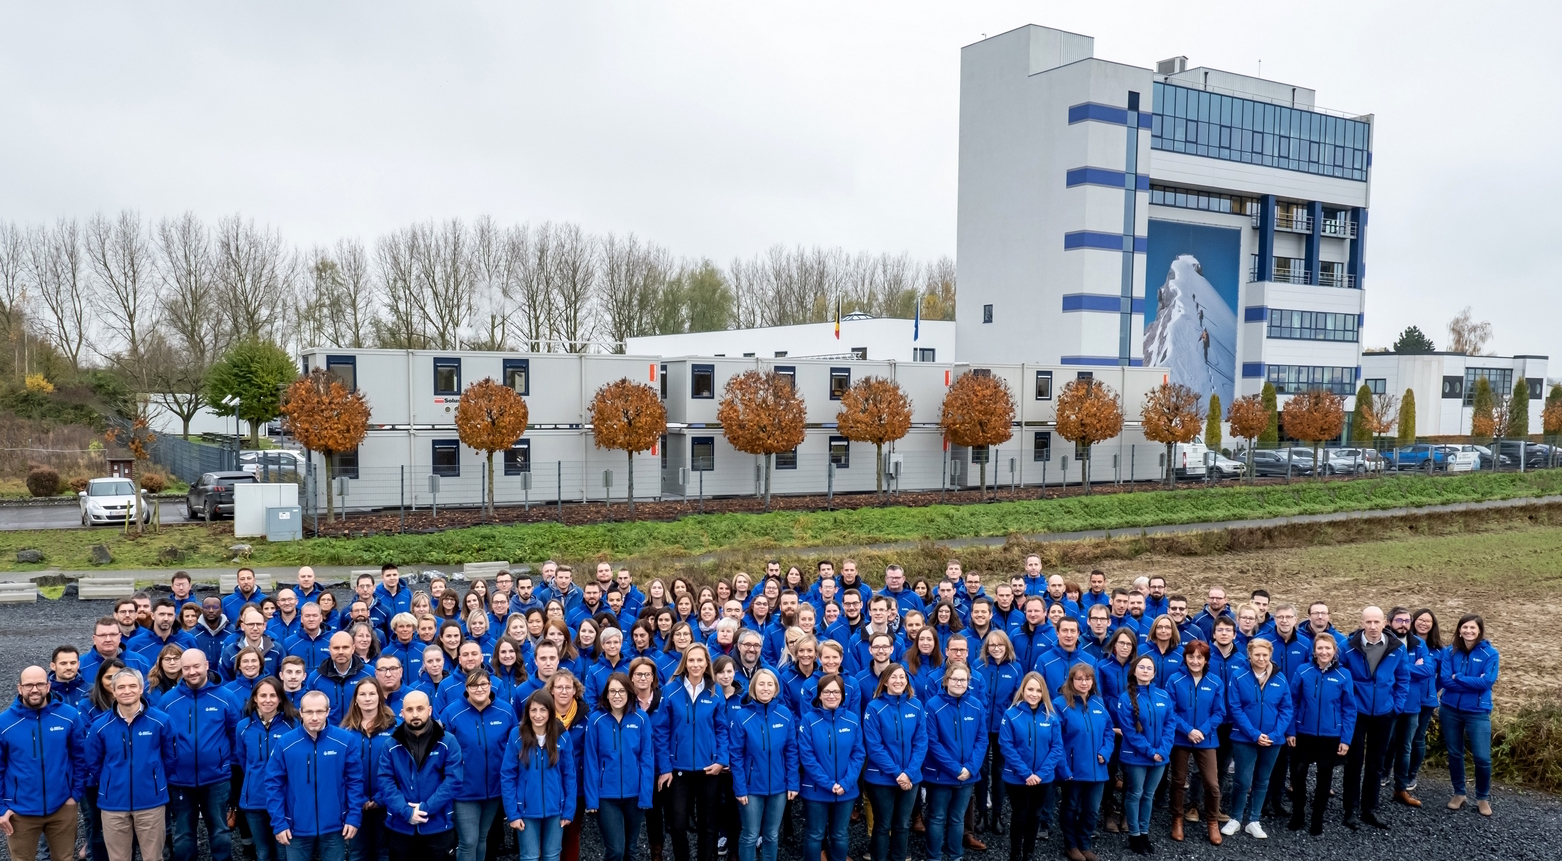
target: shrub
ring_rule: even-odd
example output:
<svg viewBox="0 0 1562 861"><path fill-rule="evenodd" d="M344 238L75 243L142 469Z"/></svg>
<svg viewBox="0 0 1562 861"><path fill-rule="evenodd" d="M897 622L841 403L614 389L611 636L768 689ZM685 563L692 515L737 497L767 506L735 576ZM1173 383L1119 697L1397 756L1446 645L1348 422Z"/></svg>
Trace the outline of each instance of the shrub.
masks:
<svg viewBox="0 0 1562 861"><path fill-rule="evenodd" d="M1494 777L1550 793L1562 791L1562 706L1552 701L1538 701L1523 706L1505 719L1494 722L1492 749Z"/></svg>
<svg viewBox="0 0 1562 861"><path fill-rule="evenodd" d="M46 497L56 495L60 488L60 478L58 472L49 466L35 465L30 471L26 479L26 484L30 493L35 497Z"/></svg>
<svg viewBox="0 0 1562 861"><path fill-rule="evenodd" d="M140 487L144 490L153 493L162 493L166 488L168 483L168 479L166 475L160 472L148 470L142 473L139 480Z"/></svg>
<svg viewBox="0 0 1562 861"><path fill-rule="evenodd" d="M90 479L87 475L79 474L72 475L68 481L68 485L74 492L78 493L85 492L89 483Z"/></svg>

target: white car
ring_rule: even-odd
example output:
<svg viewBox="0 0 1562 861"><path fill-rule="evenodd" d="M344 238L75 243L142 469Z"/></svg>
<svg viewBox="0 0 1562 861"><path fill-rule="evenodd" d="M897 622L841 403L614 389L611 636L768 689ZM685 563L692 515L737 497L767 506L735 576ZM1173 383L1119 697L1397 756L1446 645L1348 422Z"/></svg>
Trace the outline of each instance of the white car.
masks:
<svg viewBox="0 0 1562 861"><path fill-rule="evenodd" d="M123 524L127 517L127 508L130 518L139 516L143 522L150 522L150 506L143 504L132 480L127 478L98 478L89 480L86 490L78 494L81 511L82 526Z"/></svg>
<svg viewBox="0 0 1562 861"><path fill-rule="evenodd" d="M302 452L286 449L271 449L269 450L245 450L240 453L240 469L258 478L269 476L272 480L292 479L303 475L307 470L307 460Z"/></svg>
<svg viewBox="0 0 1562 861"><path fill-rule="evenodd" d="M1240 478L1244 476L1246 469L1246 462L1229 458L1221 454L1217 454L1213 468L1217 479Z"/></svg>

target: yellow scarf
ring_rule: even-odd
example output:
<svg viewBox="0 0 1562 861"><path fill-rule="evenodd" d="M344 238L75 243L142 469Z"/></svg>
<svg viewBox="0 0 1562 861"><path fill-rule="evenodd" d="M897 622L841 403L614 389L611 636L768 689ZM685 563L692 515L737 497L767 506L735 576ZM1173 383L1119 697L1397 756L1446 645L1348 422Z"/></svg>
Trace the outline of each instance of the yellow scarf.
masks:
<svg viewBox="0 0 1562 861"><path fill-rule="evenodd" d="M568 710L560 714L559 717L563 725L567 728L572 727L578 709L579 701L572 698Z"/></svg>

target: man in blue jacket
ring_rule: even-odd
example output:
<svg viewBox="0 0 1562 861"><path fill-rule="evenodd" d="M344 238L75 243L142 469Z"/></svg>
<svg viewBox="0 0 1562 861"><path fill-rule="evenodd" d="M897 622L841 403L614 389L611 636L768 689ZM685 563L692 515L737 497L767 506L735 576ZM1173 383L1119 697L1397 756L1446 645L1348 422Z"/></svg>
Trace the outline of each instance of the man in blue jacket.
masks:
<svg viewBox="0 0 1562 861"><path fill-rule="evenodd" d="M47 838L51 858L69 859L74 857L78 812L78 799L82 797L86 772L84 754L85 738L79 712L72 706L52 698L48 674L39 666L28 666L20 675L15 702L0 716L0 831L5 832L12 861L34 861L40 836Z"/></svg>
<svg viewBox="0 0 1562 861"><path fill-rule="evenodd" d="M223 612L221 599L216 596L208 596L201 600L201 614L191 632L195 640L195 646L208 656L209 661L213 655L221 656L225 646L237 633L237 619L231 619Z"/></svg>
<svg viewBox="0 0 1562 861"><path fill-rule="evenodd" d="M308 603L299 611L300 625L296 634L283 641L284 656L295 656L303 658L307 672L313 672L330 659L329 644L333 633L325 630L322 612L318 603Z"/></svg>
<svg viewBox="0 0 1562 861"><path fill-rule="evenodd" d="M346 729L328 725L330 702L324 694L313 690L302 697L300 712L302 726L283 735L267 762L265 785L267 803L277 842L285 847L286 861L344 861L346 841L354 838L362 821L365 781L359 741Z"/></svg>
<svg viewBox="0 0 1562 861"><path fill-rule="evenodd" d="M330 637L329 654L330 659L309 675L305 685L309 690L322 692L329 701L329 720L335 726L342 718L356 685L360 680L372 678L372 673L366 669L364 661L354 653L352 636L345 632L337 632Z"/></svg>
<svg viewBox="0 0 1562 861"><path fill-rule="evenodd" d="M80 651L74 646L67 644L56 647L51 656L48 678L50 685L52 698L85 712L81 704L87 697L90 691L90 684L80 673Z"/></svg>
<svg viewBox="0 0 1562 861"><path fill-rule="evenodd" d="M112 616L106 616L97 620L94 626L93 647L87 653L80 656L79 673L86 678L89 686L95 682L99 667L106 659L119 658L129 667L140 671L144 677L150 668L148 660L123 646L120 625Z"/></svg>
<svg viewBox="0 0 1562 861"><path fill-rule="evenodd" d="M236 586L232 593L222 599L223 613L230 619L237 619L241 610L247 605L257 605L268 596L258 586L254 570L248 567L241 567L236 574Z"/></svg>
<svg viewBox="0 0 1562 861"><path fill-rule="evenodd" d="M167 765L175 759L168 715L145 704L143 678L137 670L126 668L116 672L111 681L115 707L100 718L88 732L85 769L100 778L96 804L101 813L103 837L108 861L130 861L138 843L143 858L161 859L166 835Z"/></svg>
<svg viewBox="0 0 1562 861"><path fill-rule="evenodd" d="M196 648L194 636L178 628L178 611L174 602L168 599L161 599L153 605L151 627L139 629L125 644L128 649L142 656L152 662L165 646L173 644L185 649Z"/></svg>
<svg viewBox="0 0 1562 861"><path fill-rule="evenodd" d="M402 723L392 734L392 740L378 763L377 800L386 810L386 827L397 836L390 841L390 861L417 861L453 858L457 843L453 812L455 794L463 779L463 755L455 736L433 719L431 703L426 694L416 690L407 694L402 705ZM473 756L486 757L490 751L474 751Z"/></svg>
<svg viewBox="0 0 1562 861"><path fill-rule="evenodd" d="M375 598L386 610L391 616L403 612L410 612L411 606L412 591L400 584L399 568L395 564L387 563L381 567L381 584L375 588Z"/></svg>
<svg viewBox="0 0 1562 861"><path fill-rule="evenodd" d="M237 722L237 709L210 679L210 664L203 653L192 648L181 655L181 681L162 701L159 708L169 716L175 758L170 764L170 801L172 821L172 861L194 861L197 857L197 820L204 819L209 838L212 861L227 861L231 857L230 834L226 821L234 758L232 741Z"/></svg>
<svg viewBox="0 0 1562 861"><path fill-rule="evenodd" d="M1409 659L1404 643L1385 627L1385 614L1379 607L1369 606L1362 612L1362 627L1348 638L1340 661L1354 681L1358 715L1345 766L1343 804L1345 824L1354 830L1363 822L1386 830L1389 824L1376 813L1385 752L1389 742L1395 715L1401 710L1409 691Z"/></svg>
<svg viewBox="0 0 1562 861"><path fill-rule="evenodd" d="M886 567L884 579L885 586L878 594L888 598L895 603L895 610L902 619L908 611L914 610L925 613L926 608L921 598L910 588L906 585L904 571L901 566L892 564Z"/></svg>

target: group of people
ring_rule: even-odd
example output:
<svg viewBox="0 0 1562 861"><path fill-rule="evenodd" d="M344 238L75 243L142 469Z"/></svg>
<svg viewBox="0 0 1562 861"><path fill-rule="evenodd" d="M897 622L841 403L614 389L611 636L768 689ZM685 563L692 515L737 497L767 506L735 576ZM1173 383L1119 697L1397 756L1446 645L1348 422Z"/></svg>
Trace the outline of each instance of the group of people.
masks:
<svg viewBox="0 0 1562 861"><path fill-rule="evenodd" d="M915 832L934 861L986 848L982 834L1008 835L1011 861L1030 861L1055 829L1067 859L1094 861L1097 831L1124 833L1131 852L1152 853L1151 812L1165 805L1170 839L1267 838L1266 816L1321 835L1336 768L1343 766L1342 824L1390 827L1379 812L1380 786L1391 779L1393 799L1412 808L1430 720L1439 718L1455 792L1447 808L1466 807L1465 750L1475 760L1474 808L1490 816L1490 700L1500 663L1479 615L1463 615L1446 640L1433 610L1366 607L1353 634L1335 629L1326 602L1292 606L1256 589L1238 606L1213 586L1197 608L1155 576L1111 589L1099 570L1083 586L1043 572L1035 555L1018 575L991 581L951 560L937 583L911 582L892 564L874 590L850 560L746 574L700 586L679 578L636 583L628 570L601 563L581 585L565 564L459 585L436 577L415 592L393 564L357 577L341 601L307 569L268 596L245 567L232 594L197 597L187 574L174 573L170 591L127 598L94 624L90 648L63 645L20 676L15 703L0 717L0 823L15 861L33 861L41 836L55 859L74 858L78 816L86 818L91 861L161 858L166 835L173 861L196 861L198 827L204 823L212 861L230 861L235 841L249 844L256 861L394 861L440 857L492 861L514 840L521 861L578 861L582 828L593 819L608 861L632 858L644 827L653 860L709 861L734 849L741 861L771 860L800 819L803 858L845 861L852 822L865 821L872 861L907 861Z"/></svg>

